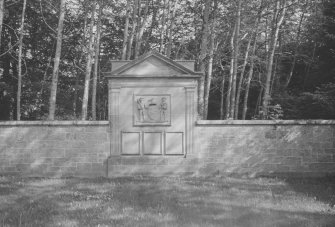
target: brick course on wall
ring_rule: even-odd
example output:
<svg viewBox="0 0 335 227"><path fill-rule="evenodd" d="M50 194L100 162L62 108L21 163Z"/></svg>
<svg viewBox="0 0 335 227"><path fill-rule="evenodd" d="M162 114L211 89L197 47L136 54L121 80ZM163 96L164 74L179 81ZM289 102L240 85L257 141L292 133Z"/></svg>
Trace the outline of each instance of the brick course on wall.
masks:
<svg viewBox="0 0 335 227"><path fill-rule="evenodd" d="M0 122L0 173L5 174L17 174L31 176L106 176L106 161L110 153L109 125L108 121L100 122L75 122L67 121L41 122L38 121L34 122Z"/></svg>
<svg viewBox="0 0 335 227"><path fill-rule="evenodd" d="M335 175L335 121L314 120L316 121L198 121L194 126L194 150L185 156L154 156L150 155L132 156L110 155L110 127L108 121L94 122L85 121L81 122L0 122L0 174L17 174L31 176L52 176L56 177L65 176L126 176L139 174L156 175L169 175L188 174L201 175L224 174L233 174L253 176L262 175L283 175L316 176Z"/></svg>
<svg viewBox="0 0 335 227"><path fill-rule="evenodd" d="M314 176L335 175L335 121L319 120L315 120L305 121L302 120L298 121L198 121L196 128L196 137L200 148L196 152L201 162L199 169L199 174L226 173L256 175L285 175Z"/></svg>
<svg viewBox="0 0 335 227"><path fill-rule="evenodd" d="M273 175L278 176L316 176L335 175L335 121L315 120L306 121L302 120L296 121L223 121L198 121L194 126L194 150L185 156L112 156L108 161L108 176L119 176L139 174L162 175L185 174L201 175L228 174L254 176L264 175L269 176Z"/></svg>

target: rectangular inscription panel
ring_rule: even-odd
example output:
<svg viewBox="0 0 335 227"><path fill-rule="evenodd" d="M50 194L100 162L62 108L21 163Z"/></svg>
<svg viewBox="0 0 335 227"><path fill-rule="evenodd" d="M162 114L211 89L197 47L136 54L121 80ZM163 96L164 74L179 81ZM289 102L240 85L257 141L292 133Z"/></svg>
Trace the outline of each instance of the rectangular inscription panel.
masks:
<svg viewBox="0 0 335 227"><path fill-rule="evenodd" d="M144 154L147 155L161 155L162 153L162 133L160 132L144 132L143 135L143 146Z"/></svg>
<svg viewBox="0 0 335 227"><path fill-rule="evenodd" d="M140 155L140 133L138 132L122 132L121 139L122 143L121 152L122 155Z"/></svg>
<svg viewBox="0 0 335 227"><path fill-rule="evenodd" d="M183 149L184 145L183 140L183 132L166 132L165 135L165 154L168 155L183 155L184 153Z"/></svg>

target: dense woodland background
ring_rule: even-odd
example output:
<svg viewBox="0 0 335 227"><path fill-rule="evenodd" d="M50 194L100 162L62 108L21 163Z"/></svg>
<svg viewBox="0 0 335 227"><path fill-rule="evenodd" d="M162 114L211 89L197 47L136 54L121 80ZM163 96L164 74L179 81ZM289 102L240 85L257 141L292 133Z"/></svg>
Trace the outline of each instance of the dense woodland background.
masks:
<svg viewBox="0 0 335 227"><path fill-rule="evenodd" d="M102 72L110 70L109 59L133 59L151 50L159 51L171 59L196 60L197 71L204 71L205 75L200 82L199 113L205 119L335 119L335 2L331 0L137 0L0 0L0 90L7 90L12 101L11 110L11 119L17 120L60 119L83 119L103 120L108 118L107 97L107 86Z"/></svg>

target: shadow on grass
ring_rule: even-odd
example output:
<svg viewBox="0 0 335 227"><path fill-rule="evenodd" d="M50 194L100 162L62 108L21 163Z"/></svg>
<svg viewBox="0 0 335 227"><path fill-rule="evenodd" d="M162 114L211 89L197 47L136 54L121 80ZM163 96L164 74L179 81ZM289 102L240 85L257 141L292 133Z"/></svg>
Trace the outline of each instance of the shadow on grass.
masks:
<svg viewBox="0 0 335 227"><path fill-rule="evenodd" d="M109 179L98 178L94 179L40 179L36 178L28 179L9 178L0 182L0 226L117 226L334 226L335 220L335 209L329 205L326 201L331 195L322 194L322 200L315 199L315 194L307 194L303 191L303 187L297 181L268 179L206 178L168 178L134 177ZM305 179L304 184L307 187L316 183ZM322 184L320 179L319 189L321 193ZM312 191L317 194L317 190ZM17 182L21 182L18 186Z"/></svg>
<svg viewBox="0 0 335 227"><path fill-rule="evenodd" d="M304 194L306 196L314 198L328 204L332 207L335 207L335 177L325 177L323 178L288 178L284 179L292 189L293 190L300 193Z"/></svg>

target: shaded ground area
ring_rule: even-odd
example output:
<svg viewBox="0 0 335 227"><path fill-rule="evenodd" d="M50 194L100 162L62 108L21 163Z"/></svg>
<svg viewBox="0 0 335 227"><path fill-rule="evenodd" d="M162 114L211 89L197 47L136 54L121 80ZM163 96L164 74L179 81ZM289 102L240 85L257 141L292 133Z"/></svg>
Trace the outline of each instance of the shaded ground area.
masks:
<svg viewBox="0 0 335 227"><path fill-rule="evenodd" d="M4 176L0 176L0 226L227 226L231 227L238 226L258 227L267 226L335 226L335 178L309 179L269 179L265 178L253 179L243 179L222 177L202 178L186 178L168 177L158 178L144 177L103 179L81 179L73 178L59 179L37 178L23 178Z"/></svg>

